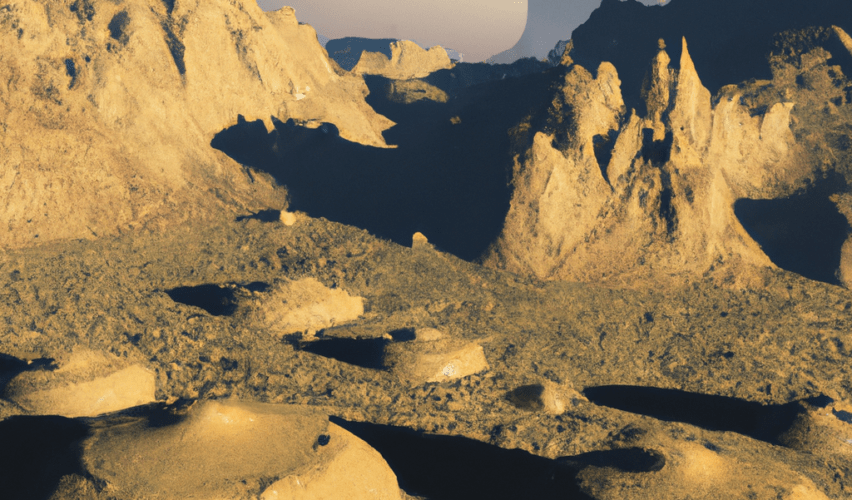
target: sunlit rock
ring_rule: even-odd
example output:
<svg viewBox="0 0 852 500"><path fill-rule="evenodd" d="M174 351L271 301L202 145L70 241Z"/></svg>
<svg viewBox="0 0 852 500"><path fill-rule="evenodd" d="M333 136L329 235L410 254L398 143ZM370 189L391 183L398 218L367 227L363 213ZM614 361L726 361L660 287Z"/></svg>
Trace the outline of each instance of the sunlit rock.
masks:
<svg viewBox="0 0 852 500"><path fill-rule="evenodd" d="M304 333L304 340L313 338L314 334L321 329L344 324L355 320L364 313L363 298L350 296L345 290L328 288L314 278L305 278L295 281L280 281L267 292L257 292L240 297L237 316L249 324L266 329L275 335L280 336L297 333Z"/></svg>
<svg viewBox="0 0 852 500"><path fill-rule="evenodd" d="M317 500L335 498L343 498L355 500L396 500L401 498L396 476L378 452L360 439L337 425L329 423L327 433L317 449L318 463L305 467L275 482L260 495L261 500Z"/></svg>
<svg viewBox="0 0 852 500"><path fill-rule="evenodd" d="M4 397L33 413L43 415L58 415L68 417L94 416L145 404L155 401L156 378L154 373L141 365L133 364L110 354L96 352L78 347L72 353L62 356L57 360L55 369L40 369L22 372L5 387Z"/></svg>
<svg viewBox="0 0 852 500"><path fill-rule="evenodd" d="M434 46L427 50L422 48L414 42L405 40L390 43L391 55L390 59L380 52L363 52L359 61L351 72L355 74L362 74L377 75L396 80L406 80L414 78L422 78L438 70L452 68L453 64L444 49L439 46Z"/></svg>
<svg viewBox="0 0 852 500"><path fill-rule="evenodd" d="M391 372L404 383L414 386L425 383L450 381L489 370L489 366L481 346L477 343L446 339L428 340L416 340L390 343L385 347L384 362ZM433 334L424 337L434 338Z"/></svg>

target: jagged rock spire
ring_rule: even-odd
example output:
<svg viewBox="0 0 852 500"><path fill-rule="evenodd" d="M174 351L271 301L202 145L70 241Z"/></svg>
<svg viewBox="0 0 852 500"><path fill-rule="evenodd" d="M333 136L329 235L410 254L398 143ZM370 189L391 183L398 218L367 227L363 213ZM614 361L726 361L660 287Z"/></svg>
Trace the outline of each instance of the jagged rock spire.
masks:
<svg viewBox="0 0 852 500"><path fill-rule="evenodd" d="M711 100L710 92L702 84L689 53L685 36L682 41L682 50L676 86L674 90L674 101L672 109L669 115L669 126L672 131L676 131L672 148L672 156L679 158L691 164L700 162L698 157L705 152L709 142L712 119Z"/></svg>

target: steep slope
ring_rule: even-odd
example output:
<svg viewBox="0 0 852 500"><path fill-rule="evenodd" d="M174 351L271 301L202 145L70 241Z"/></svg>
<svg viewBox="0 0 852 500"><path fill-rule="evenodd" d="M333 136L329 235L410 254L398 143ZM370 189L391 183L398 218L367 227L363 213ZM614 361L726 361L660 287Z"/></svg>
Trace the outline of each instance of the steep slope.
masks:
<svg viewBox="0 0 852 500"><path fill-rule="evenodd" d="M747 284L758 277L753 271L774 265L741 224L734 209L738 199L781 199L824 179L850 179L850 149L841 145L852 123L851 86L839 67L831 64L847 36L839 27L791 33L779 37L771 63L774 81L760 81L725 87L712 99L699 77L684 38L681 44L679 69L672 69L664 41L660 42L643 86L644 115L625 108L620 81L613 64L600 63L595 76L578 64L570 65L549 111L545 127L527 130L528 147L516 156L513 199L502 233L483 260L489 265L544 279L566 279L633 287L680 284L712 273L722 280ZM834 249L834 270L848 258L848 246ZM846 180L829 188L827 194L843 192Z"/></svg>
<svg viewBox="0 0 852 500"><path fill-rule="evenodd" d="M208 145L215 133L237 122L239 114L268 121L270 116L307 122L317 120L336 123L343 137L366 144L385 146L380 132L392 124L365 104L366 87L359 77L335 73L311 26L299 25L291 8L264 14L252 0L130 0L119 3L104 0L30 1L0 3L0 39L5 50L0 55L0 165L0 220L3 226L0 246L14 247L63 238L88 238L138 226L165 227L177 220L204 216L221 211L244 211L285 205L285 193L268 178L252 174Z"/></svg>

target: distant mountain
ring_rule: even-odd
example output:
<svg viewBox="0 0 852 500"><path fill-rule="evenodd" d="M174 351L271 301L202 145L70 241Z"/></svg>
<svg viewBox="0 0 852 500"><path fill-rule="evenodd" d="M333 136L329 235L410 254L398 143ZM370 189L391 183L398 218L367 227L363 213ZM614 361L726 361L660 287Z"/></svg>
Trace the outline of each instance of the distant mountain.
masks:
<svg viewBox="0 0 852 500"><path fill-rule="evenodd" d="M356 66L363 52L375 52L382 53L390 59L392 56L390 44L399 40L391 38L379 39L374 39L355 37L347 37L343 38L330 40L326 43L325 47L330 58L337 62L343 69L350 71Z"/></svg>
<svg viewBox="0 0 852 500"><path fill-rule="evenodd" d="M391 38L375 39L355 37L346 37L344 38L329 40L327 38L325 43L320 38L320 42L326 49L330 58L336 61L345 70L350 71L357 65L363 52L372 52L384 54L388 59L392 58L391 44L395 42L399 42L404 40ZM453 60L461 62L463 59L463 54L455 50L444 48L449 58ZM430 48L413 41L417 45L424 49Z"/></svg>

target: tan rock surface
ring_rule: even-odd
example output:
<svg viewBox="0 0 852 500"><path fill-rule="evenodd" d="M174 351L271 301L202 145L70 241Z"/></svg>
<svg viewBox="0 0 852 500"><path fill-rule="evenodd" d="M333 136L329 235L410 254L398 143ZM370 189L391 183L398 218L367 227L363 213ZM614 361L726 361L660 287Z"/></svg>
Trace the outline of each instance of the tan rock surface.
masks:
<svg viewBox="0 0 852 500"><path fill-rule="evenodd" d="M453 65L445 50L438 45L426 50L422 48L414 42L405 40L390 43L391 53L390 59L383 54L374 52L363 52L359 61L351 72L355 74L379 75L396 80L407 80L415 78L422 78L440 69L451 69Z"/></svg>
<svg viewBox="0 0 852 500"><path fill-rule="evenodd" d="M404 383L413 386L435 382L440 383L454 380L478 373L486 372L489 368L482 346L476 343L445 339L435 339L434 334L427 334L423 340L416 338L411 341L390 343L385 349L384 359L391 372Z"/></svg>
<svg viewBox="0 0 852 500"><path fill-rule="evenodd" d="M331 289L325 286L314 278L305 278L300 280L280 282L266 292L256 292L242 302L240 307L244 309L244 314L250 324L267 329L276 336L282 336L300 332L305 334L305 340L313 338L314 333L322 329L354 321L364 314L364 298L351 296L343 289Z"/></svg>
<svg viewBox="0 0 852 500"><path fill-rule="evenodd" d="M285 195L267 176L250 173L209 145L214 134L235 123L239 114L268 121L271 117L334 122L345 139L384 147L381 131L392 125L363 102L367 90L361 78L335 73L311 26L298 24L291 8L264 14L253 1L179 1L171 8L156 0L134 0L119 4L104 0L80 0L71 4L63 1L2 2L0 40L5 50L0 62L0 72L7 76L0 85L0 189L5 201L0 208L0 220L4 227L0 246L13 247L66 238L89 238L142 225L155 228L172 221L229 211L285 206Z"/></svg>
<svg viewBox="0 0 852 500"><path fill-rule="evenodd" d="M2 396L34 414L43 415L58 415L68 417L95 416L149 403L155 401L156 377L154 372L138 364L130 364L126 360L110 355L79 348L63 356L57 361L55 370L36 370L23 372L9 382Z"/></svg>
<svg viewBox="0 0 852 500"><path fill-rule="evenodd" d="M9 497L68 498L257 498L265 492L323 497L349 486L346 498L382 492L388 498L583 498L610 499L763 498L847 500L852 482L852 363L852 293L772 266L732 212L734 200L782 198L833 173L849 180L852 86L836 64L848 44L836 28L823 28L784 35L770 56L773 80L741 82L708 96L686 49L676 72L664 51L648 59L647 115L626 110L613 66L555 68L533 78L542 90L559 78L552 108L511 126L518 167L507 226L490 269L432 249L425 237L391 243L367 231L298 212L289 226L268 216L234 218L235 206L224 191L207 219L193 219L158 234L142 231L0 251L0 385L39 374L49 382L63 375L47 368L49 353L90 350L62 387L89 382L143 360L153 373L157 397L187 411L170 413L159 403L95 418L34 416L4 396L0 403L0 483ZM166 61L158 68L188 85L201 51L190 47L193 17L209 4L75 2L44 2L47 18L86 27L86 36L55 35L56 75L99 98L80 62L63 74L65 44L96 35L116 47L91 60L143 62L137 38ZM113 100L115 121L92 120L105 143L147 158L193 151L170 122L135 126L123 111L160 94L134 82L130 98ZM210 2L223 15L206 17L214 33L247 45L227 56L237 67L276 37L258 34L234 2ZM290 114L310 105L321 86L296 80L283 89ZM453 131L477 126L478 115L462 107L439 118ZM0 21L14 45L19 34L9 13L36 3L0 3ZM319 342L299 342L274 333L328 328ZM229 110L195 109L178 123L223 119ZM190 189L215 187L220 178L199 166ZM824 195L850 220L848 194L836 188ZM73 119L54 131L70 141L88 137ZM176 194L166 216L192 217ZM160 31L156 37L139 37L138 16ZM257 91L249 63L234 79ZM145 137L147 150L115 131L127 129ZM268 201L284 208L283 193L267 185ZM61 115L33 106L33 117L49 121ZM183 46L184 77L171 52ZM140 71L107 68L125 81ZM265 96L235 97L246 107ZM29 128L9 139L26 145ZM48 147L44 162L62 156ZM395 491L394 475L410 492ZM391 367L376 366L384 354Z"/></svg>
<svg viewBox="0 0 852 500"><path fill-rule="evenodd" d="M49 353L84 344L97 351L127 352L130 359L144 359L157 373L157 391L165 398L215 399L235 395L243 400L312 406L350 422L368 422L380 434L384 426L400 426L436 451L426 463L393 469L400 482L411 480L410 471L444 464L452 456L481 476L464 481L477 493L520 484L535 498L549 498L544 484L515 468L492 468L506 452L514 466L518 455L541 461L536 472L556 466L558 458L611 451L613 435L630 425L667 433L668 439L651 437L641 445L666 456L666 466L658 471L624 472L616 461L601 460L585 492L602 483L609 498L618 498L620 483L626 493L669 499L728 493L698 480L683 482L678 474L688 461L715 456L698 453L711 448L746 481L763 481L785 495L810 481L830 499L846 499L850 466L843 442L829 450L820 434L811 434L809 450L764 441L733 431L710 431L682 421L674 422L569 397L561 414L541 409L518 407L505 397L509 391L532 384L572 387L586 395L589 388L621 383L637 389L656 387L727 397L738 403L786 404L792 399L826 394L838 401L850 401L852 297L848 290L776 270L767 271L763 286L732 291L709 279L678 289L617 290L564 282L541 282L469 263L440 252L424 252L378 239L359 229L308 217L294 226L226 218L219 225L186 224L166 238L125 234L121 238L74 242L6 252L0 266L0 299L10 305L0 337L3 353ZM174 302L164 290L183 284L299 280L308 276L365 298L369 312L340 331L348 355L363 345L382 346L382 335L415 325L415 340L395 343L417 353L417 329L427 325L457 342L480 344L490 370L447 382L408 385L392 372L310 352L233 317L218 316ZM136 423L127 411L125 431L93 422L98 437L109 428L117 436L107 464L135 449L146 457L166 428L189 429ZM236 481L226 498L253 498L288 473L259 480L250 472L245 487ZM190 433L174 452L180 459L214 444L204 439L214 431ZM40 436L38 417L5 417L0 423L0 439L26 422ZM437 472L412 493L427 498L452 480ZM150 486L135 482L140 489L100 491L100 497L137 498ZM114 477L135 477L151 467L126 463L111 470ZM838 438L852 425L833 416L837 427L821 427ZM398 449L396 454L414 461L424 458L417 447ZM723 413L721 424L755 417L749 414ZM346 427L381 453L395 467L373 438ZM234 433L234 442L253 445L253 434ZM467 444L483 448L483 455L459 455ZM73 491L92 491L78 481L62 481ZM699 417L714 410L712 402L695 410ZM159 478L150 491L163 495ZM178 465L180 473L203 475ZM93 489L107 486L96 479Z"/></svg>
<svg viewBox="0 0 852 500"><path fill-rule="evenodd" d="M397 500L401 498L396 476L379 453L362 440L335 424L329 422L327 434L329 440L326 445L318 449L319 463L283 478L274 483L261 494L261 500L316 500L336 498L344 498L354 500Z"/></svg>
<svg viewBox="0 0 852 500"><path fill-rule="evenodd" d="M82 462L92 476L106 483L105 490L123 498L240 498L245 496L248 488L256 487L259 481L269 478L282 477L303 467L319 464L322 460L315 446L320 436L328 432L328 418L320 411L306 407L265 404L224 400L200 403L191 409L183 422L150 428L144 420L95 430L93 436L84 442Z"/></svg>

